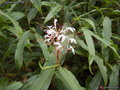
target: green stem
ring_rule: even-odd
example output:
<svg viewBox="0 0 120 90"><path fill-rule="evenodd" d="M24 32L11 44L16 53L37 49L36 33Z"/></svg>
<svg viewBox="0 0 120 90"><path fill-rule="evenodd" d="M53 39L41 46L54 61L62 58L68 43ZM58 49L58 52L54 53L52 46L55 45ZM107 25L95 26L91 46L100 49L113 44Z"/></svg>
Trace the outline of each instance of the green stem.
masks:
<svg viewBox="0 0 120 90"><path fill-rule="evenodd" d="M42 70L44 70L57 67L61 65L59 64L57 64L49 66L42 66L40 62L39 61L39 65Z"/></svg>

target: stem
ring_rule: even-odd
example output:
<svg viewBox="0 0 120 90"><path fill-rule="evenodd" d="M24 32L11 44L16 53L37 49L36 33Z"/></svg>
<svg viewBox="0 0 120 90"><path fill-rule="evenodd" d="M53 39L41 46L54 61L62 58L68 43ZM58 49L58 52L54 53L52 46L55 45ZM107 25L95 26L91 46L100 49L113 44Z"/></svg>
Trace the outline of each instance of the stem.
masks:
<svg viewBox="0 0 120 90"><path fill-rule="evenodd" d="M59 53L57 53L57 64L60 64L59 55Z"/></svg>

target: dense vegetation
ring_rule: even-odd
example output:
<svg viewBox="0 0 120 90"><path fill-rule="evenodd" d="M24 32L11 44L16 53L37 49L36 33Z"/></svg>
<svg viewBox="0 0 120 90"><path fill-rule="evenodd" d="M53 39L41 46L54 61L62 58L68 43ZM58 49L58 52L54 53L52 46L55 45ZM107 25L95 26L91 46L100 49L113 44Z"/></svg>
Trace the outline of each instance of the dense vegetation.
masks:
<svg viewBox="0 0 120 90"><path fill-rule="evenodd" d="M8 0L2 0L0 3L0 90L99 90L117 90L120 86L120 25L120 0ZM75 48L75 52L67 49L68 41L63 42L64 50L60 51L55 51L55 46L51 44L49 46L44 40L45 30L51 25L55 25L55 21L53 21L57 19L57 28L62 29L62 27L71 27L75 28L74 33L68 35L76 39L77 44L71 45Z"/></svg>

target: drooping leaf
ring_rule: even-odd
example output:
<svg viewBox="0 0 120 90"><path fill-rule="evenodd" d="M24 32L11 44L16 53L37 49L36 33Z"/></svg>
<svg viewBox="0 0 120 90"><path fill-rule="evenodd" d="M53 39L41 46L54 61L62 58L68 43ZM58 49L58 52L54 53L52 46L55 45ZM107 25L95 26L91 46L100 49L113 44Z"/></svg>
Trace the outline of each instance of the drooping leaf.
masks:
<svg viewBox="0 0 120 90"><path fill-rule="evenodd" d="M31 8L27 16L28 22L30 25L31 20L34 19L37 14L37 10L35 8Z"/></svg>
<svg viewBox="0 0 120 90"><path fill-rule="evenodd" d="M120 58L119 54L117 52L116 48L112 46L112 44L99 36L90 31L88 31L89 33L90 34L100 41L104 44L112 49L118 58Z"/></svg>
<svg viewBox="0 0 120 90"><path fill-rule="evenodd" d="M29 32L31 31L27 31L24 33L23 34L17 45L17 47L15 53L15 62L18 68L20 69L23 63L23 51L28 39L29 35Z"/></svg>
<svg viewBox="0 0 120 90"><path fill-rule="evenodd" d="M15 82L11 84L6 87L5 90L19 90L22 86L23 84L20 82Z"/></svg>
<svg viewBox="0 0 120 90"><path fill-rule="evenodd" d="M26 15L24 13L20 12L12 12L8 14L12 17L10 18L14 18L15 21L16 19L16 21L24 17Z"/></svg>
<svg viewBox="0 0 120 90"><path fill-rule="evenodd" d="M111 20L107 17L105 17L103 23L103 30L102 34L104 39L110 42L111 36L112 36L111 25Z"/></svg>
<svg viewBox="0 0 120 90"><path fill-rule="evenodd" d="M104 81L106 87L108 80L107 69L104 64L103 61L103 59L96 55L95 57L95 61L97 64L99 68Z"/></svg>
<svg viewBox="0 0 120 90"><path fill-rule="evenodd" d="M8 79L4 77L0 78L0 90L5 90L6 87L8 83Z"/></svg>
<svg viewBox="0 0 120 90"><path fill-rule="evenodd" d="M40 75L37 76L37 78L35 77L31 80L28 81L25 85L26 86L22 86L24 87L19 90L48 90L48 88L49 86L55 71L55 70L53 67L52 69L48 69L43 71L41 71Z"/></svg>
<svg viewBox="0 0 120 90"><path fill-rule="evenodd" d="M84 49L88 51L88 48L84 41L79 39L80 38L76 36L76 40L79 45Z"/></svg>
<svg viewBox="0 0 120 90"><path fill-rule="evenodd" d="M80 86L74 75L69 71L67 69L60 67L59 69L58 67L58 72L56 72L56 75L58 79L62 81L62 82L68 89L69 90L86 90L81 86Z"/></svg>
<svg viewBox="0 0 120 90"><path fill-rule="evenodd" d="M12 4L10 8L7 9L7 12L8 14L13 11L16 6L22 1L20 0L16 1L18 2Z"/></svg>
<svg viewBox="0 0 120 90"><path fill-rule="evenodd" d="M53 2L46 1L42 1L41 3L42 5L51 7L53 4Z"/></svg>
<svg viewBox="0 0 120 90"><path fill-rule="evenodd" d="M98 90L100 85L100 83L102 79L100 72L97 72L91 81L88 88L90 90Z"/></svg>
<svg viewBox="0 0 120 90"><path fill-rule="evenodd" d="M17 22L11 17L2 11L0 9L0 14L1 14L9 19L13 24L17 32L18 39L19 38L20 38L22 34L22 30L21 27L20 27L18 22Z"/></svg>
<svg viewBox="0 0 120 90"><path fill-rule="evenodd" d="M5 29L9 31L15 35L17 38L18 36L18 34L15 28L10 26L4 26L3 29Z"/></svg>
<svg viewBox="0 0 120 90"><path fill-rule="evenodd" d="M117 90L115 89L118 87L119 81L119 67L116 65L114 65L113 68L113 70L110 76L110 78L109 87L117 87L115 88L111 89L113 90ZM111 90L110 88L109 90Z"/></svg>
<svg viewBox="0 0 120 90"><path fill-rule="evenodd" d="M84 20L90 24L94 30L95 32L95 26L93 21L87 18L85 19Z"/></svg>
<svg viewBox="0 0 120 90"><path fill-rule="evenodd" d="M48 22L50 20L61 10L62 6L58 4L53 8L52 9L48 14L45 19L44 23Z"/></svg>
<svg viewBox="0 0 120 90"><path fill-rule="evenodd" d="M95 48L93 40L91 34L87 31L90 31L85 28L82 28L85 38L88 48L89 56L89 64L91 65L94 59L95 53Z"/></svg>
<svg viewBox="0 0 120 90"><path fill-rule="evenodd" d="M32 3L37 10L42 14L42 9L41 6L42 8L41 0L31 0Z"/></svg>
<svg viewBox="0 0 120 90"><path fill-rule="evenodd" d="M45 58L45 60L49 60L49 54L47 44L46 45L42 37L43 36L40 36L37 32L35 35L36 39L40 46L42 50L43 54Z"/></svg>

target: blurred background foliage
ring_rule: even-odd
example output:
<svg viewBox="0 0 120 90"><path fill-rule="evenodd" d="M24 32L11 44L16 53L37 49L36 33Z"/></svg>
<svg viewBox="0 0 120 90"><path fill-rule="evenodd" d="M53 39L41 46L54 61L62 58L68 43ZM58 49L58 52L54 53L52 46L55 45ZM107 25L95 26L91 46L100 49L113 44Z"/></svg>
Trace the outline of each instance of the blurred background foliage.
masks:
<svg viewBox="0 0 120 90"><path fill-rule="evenodd" d="M100 86L107 87L120 87L120 73L119 75L120 69L120 34L120 0L8 0L2 0L0 3L0 90L60 90L98 90ZM70 25L76 29L76 35L75 35L77 42L77 46L75 46L75 50L76 54L75 55L68 53L65 59L65 61L61 66L65 68L61 68L55 72L57 74L53 74L54 70L43 71L40 75L41 70L39 66L39 60L43 65L45 62L45 60L49 58L46 53L49 51L44 52L46 46L41 46L42 38L44 35L43 29L44 30L48 24L49 25L53 24L54 18L57 18L60 25L66 24ZM107 90L118 90L114 88L112 88ZM51 47L47 49L51 52ZM74 80L76 76L77 82ZM81 85L80 87L75 84ZM50 63L46 65L51 65Z"/></svg>

